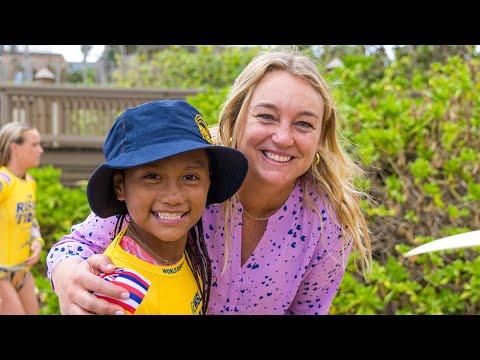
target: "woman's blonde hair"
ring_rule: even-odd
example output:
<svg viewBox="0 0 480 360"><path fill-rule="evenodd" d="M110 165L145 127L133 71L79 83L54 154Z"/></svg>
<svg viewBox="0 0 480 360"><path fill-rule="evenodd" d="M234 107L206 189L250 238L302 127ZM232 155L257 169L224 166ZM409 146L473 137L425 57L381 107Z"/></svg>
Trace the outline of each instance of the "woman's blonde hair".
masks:
<svg viewBox="0 0 480 360"><path fill-rule="evenodd" d="M370 238L365 220L360 207L360 198L366 194L355 188L353 182L354 176L364 176L363 170L350 159L340 145L337 135L337 114L332 96L316 65L309 57L295 50L284 50L260 54L251 61L237 78L231 88L220 114L219 125L220 142L224 145L237 148L237 138L243 124L237 120L246 118L245 114L258 82L270 71L284 71L308 81L320 95L324 103L324 110L320 140L317 152L319 159L315 156L314 162L305 175L300 178L304 196L308 194L305 190L307 173L313 176L315 188L325 191L333 207L345 235L344 241L353 240L353 249L360 253L362 271L365 275L365 270L369 269L372 261ZM225 230L228 235L227 225L233 203L231 199L224 205L225 221ZM319 210L311 199L304 198L315 211L322 222ZM228 250L228 241L224 251ZM226 236L227 242L230 236Z"/></svg>
<svg viewBox="0 0 480 360"><path fill-rule="evenodd" d="M6 166L10 160L11 154L10 145L13 143L21 144L25 141L23 135L26 131L35 129L31 125L21 122L9 122L2 126L0 130L0 166Z"/></svg>

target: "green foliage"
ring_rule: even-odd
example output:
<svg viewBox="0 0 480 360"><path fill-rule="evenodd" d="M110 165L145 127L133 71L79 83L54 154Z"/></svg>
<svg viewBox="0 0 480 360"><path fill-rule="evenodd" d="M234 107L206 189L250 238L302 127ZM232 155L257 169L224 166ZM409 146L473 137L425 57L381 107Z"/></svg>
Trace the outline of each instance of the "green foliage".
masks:
<svg viewBox="0 0 480 360"><path fill-rule="evenodd" d="M361 73L353 65L336 71L339 79L349 79L336 88L344 92L340 97L357 110L342 112L347 128L343 132L350 142L358 144L357 152L371 169L370 193L380 205L363 204L375 248L373 270L367 280L347 273L332 306L332 313L343 314L371 313L384 314L476 314L480 311L478 303L480 289L478 280L480 273L478 252L468 249L453 250L422 255L406 259L401 255L415 246L443 237L478 229L480 214L480 172L477 166L480 162L479 97L480 79L477 75L480 65L477 58L446 57L440 62L427 64L422 71L412 69L411 64L426 54L409 53L385 68L384 76L372 82L356 76ZM363 297L367 289L375 289L368 300Z"/></svg>
<svg viewBox="0 0 480 360"><path fill-rule="evenodd" d="M36 286L39 292L39 298L41 307L39 311L40 315L53 315L60 314L60 309L57 296L51 288L51 284L48 278L44 276L35 276L35 280Z"/></svg>
<svg viewBox="0 0 480 360"><path fill-rule="evenodd" d="M420 180L424 179L430 176L433 172L430 166L430 162L426 160L421 158L417 158L414 162L409 165L411 172L419 184Z"/></svg>
<svg viewBox="0 0 480 360"><path fill-rule="evenodd" d="M86 196L86 184L83 184L77 188L70 189L63 186L60 182L61 170L48 166L29 170L30 174L37 180L37 206L36 211L42 234L46 244L43 251L41 260L36 264L32 270L35 276L35 280L39 293L39 297L42 303L41 314L59 314L58 299L51 289L50 282L46 277L46 266L45 257L52 245L60 240L63 235L70 233L72 225L80 222L84 220L90 212L90 210Z"/></svg>
<svg viewBox="0 0 480 360"><path fill-rule="evenodd" d="M453 255L453 261L446 263L440 254L436 253L426 254L408 259L400 257L388 256L385 266L375 261L367 282L347 272L341 284L338 294L334 299L331 310L331 314L450 314L477 314L480 309L479 303L480 295L480 258L477 252L470 250L468 255L464 250L450 250L444 252ZM402 244L397 247L398 252L403 253L411 249L407 246ZM462 260L455 257L468 257L470 261Z"/></svg>
<svg viewBox="0 0 480 360"><path fill-rule="evenodd" d="M48 166L40 168L31 170L30 172L37 182L37 217L40 224L42 235L46 243L46 248L50 247L64 235L69 233L72 225L82 221L91 212L86 197L86 184L82 184L80 187L71 189L63 186L60 181L61 170Z"/></svg>
<svg viewBox="0 0 480 360"><path fill-rule="evenodd" d="M206 93L200 93L195 96L189 96L185 99L189 102L200 111L206 120L209 125L217 124L219 119L220 110L222 106L226 99L230 87L226 87L221 89L216 89L210 88Z"/></svg>
<svg viewBox="0 0 480 360"><path fill-rule="evenodd" d="M394 175L389 175L385 180L386 188L390 197L391 197L400 203L402 203L406 200L402 194L403 190L403 186L402 182L398 179L398 177Z"/></svg>
<svg viewBox="0 0 480 360"><path fill-rule="evenodd" d="M87 72L86 73L87 77L84 82L84 73L83 69L67 73L64 77L64 82L67 83L71 84L75 84L94 85L95 83L95 70L92 68L87 68Z"/></svg>
<svg viewBox="0 0 480 360"><path fill-rule="evenodd" d="M169 48L155 53L150 57L144 54L129 55L128 59L122 59L119 55L116 61L120 66L113 74L114 84L118 86L133 87L155 86L161 88L192 88L196 89L223 88L232 85L234 80L253 57L261 51L261 47L254 47L247 49L240 47L226 47L220 51L214 46L196 46L196 52L190 52L184 48L177 46L170 46Z"/></svg>

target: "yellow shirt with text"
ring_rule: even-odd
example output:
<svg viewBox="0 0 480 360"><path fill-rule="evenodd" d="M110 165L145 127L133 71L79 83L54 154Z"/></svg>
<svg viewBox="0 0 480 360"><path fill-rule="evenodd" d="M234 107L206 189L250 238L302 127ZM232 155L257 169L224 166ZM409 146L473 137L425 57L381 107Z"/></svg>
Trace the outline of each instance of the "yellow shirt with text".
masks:
<svg viewBox="0 0 480 360"><path fill-rule="evenodd" d="M183 315L196 315L200 314L202 303L200 300L200 292L191 269L186 260L185 254L180 261L173 265L169 266L161 266L149 263L123 250L119 244L127 229L123 229L105 250L104 254L109 256L116 267L134 270L149 281L150 285L139 305L134 313L136 315L160 314ZM126 309L125 314L131 314Z"/></svg>
<svg viewBox="0 0 480 360"><path fill-rule="evenodd" d="M19 178L11 172L3 165L0 169L0 267L9 269L8 268L16 266L22 266L24 261L30 256L30 247L32 226L35 220L36 198L36 192L37 186L36 182L28 173L24 179Z"/></svg>

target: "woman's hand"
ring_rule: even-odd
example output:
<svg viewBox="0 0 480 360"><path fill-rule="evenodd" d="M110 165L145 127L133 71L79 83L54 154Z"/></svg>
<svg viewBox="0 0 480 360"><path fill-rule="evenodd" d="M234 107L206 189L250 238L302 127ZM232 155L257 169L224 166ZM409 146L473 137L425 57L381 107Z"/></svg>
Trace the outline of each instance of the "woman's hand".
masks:
<svg viewBox="0 0 480 360"><path fill-rule="evenodd" d="M128 291L121 287L111 283L98 276L101 273L110 274L116 269L108 256L100 254L95 254L86 260L76 257L69 258L57 264L53 270L51 278L54 286L54 289L59 299L60 309L61 313L65 315L81 315L96 314L117 315L124 314L124 309L120 306L99 298L91 292L97 292L118 299L128 299L129 295Z"/></svg>

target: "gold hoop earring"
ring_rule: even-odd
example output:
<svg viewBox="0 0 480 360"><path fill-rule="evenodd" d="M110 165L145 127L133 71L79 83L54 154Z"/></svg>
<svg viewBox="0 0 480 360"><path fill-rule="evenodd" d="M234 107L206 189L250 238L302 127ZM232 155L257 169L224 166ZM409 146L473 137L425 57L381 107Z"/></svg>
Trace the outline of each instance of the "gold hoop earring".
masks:
<svg viewBox="0 0 480 360"><path fill-rule="evenodd" d="M313 164L314 165L318 165L318 164L320 161L320 156L318 152L316 152L315 155L316 155L316 159Z"/></svg>

